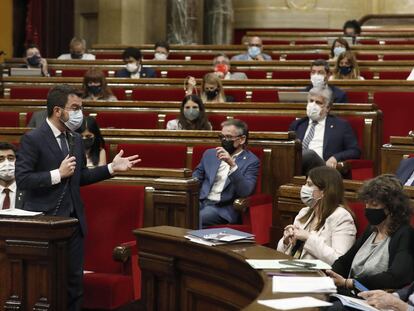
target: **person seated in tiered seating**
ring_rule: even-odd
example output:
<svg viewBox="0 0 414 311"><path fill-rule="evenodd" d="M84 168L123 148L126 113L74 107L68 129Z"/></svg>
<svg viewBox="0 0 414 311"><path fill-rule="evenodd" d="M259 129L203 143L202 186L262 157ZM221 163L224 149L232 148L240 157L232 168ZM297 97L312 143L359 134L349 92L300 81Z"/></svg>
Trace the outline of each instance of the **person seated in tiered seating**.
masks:
<svg viewBox="0 0 414 311"><path fill-rule="evenodd" d="M335 67L332 74L329 79L332 80L351 79L364 80L364 77L360 76L360 72L356 58L354 54L350 51L346 51L341 53L336 60Z"/></svg>
<svg viewBox="0 0 414 311"><path fill-rule="evenodd" d="M24 192L17 189L15 178L16 147L10 143L4 142L0 142L0 209L12 209L16 208L21 209L23 205Z"/></svg>
<svg viewBox="0 0 414 311"><path fill-rule="evenodd" d="M318 59L313 61L311 65L311 69L310 74L311 84L305 88L305 91L308 91L313 88L323 88L328 87L333 94L333 103L347 103L348 99L345 92L339 88L333 85L329 85L328 82L330 75L330 68L329 64L326 60L322 59Z"/></svg>
<svg viewBox="0 0 414 311"><path fill-rule="evenodd" d="M73 59L82 60L95 60L95 55L87 53L85 53L86 49L86 41L83 39L74 37L70 42L69 47L69 49L70 53L60 55L58 58L60 60L69 60Z"/></svg>
<svg viewBox="0 0 414 311"><path fill-rule="evenodd" d="M200 222L203 227L214 225L230 223L236 223L240 221L240 215L233 207L234 200L241 197L246 197L254 193L256 184L260 163L258 158L250 151L246 148L248 140L248 129L247 124L240 120L236 119L231 119L222 123L222 129L220 137L221 147L209 149L204 153L200 163L193 172L193 176L199 180L200 184Z"/></svg>
<svg viewBox="0 0 414 311"><path fill-rule="evenodd" d="M170 47L167 41L159 41L155 43L154 50L154 60L167 60L169 55Z"/></svg>
<svg viewBox="0 0 414 311"><path fill-rule="evenodd" d="M216 74L220 79L229 80L241 80L248 79L248 78L245 73L241 72L232 72L230 71L231 67L229 58L224 54L222 53L223 54L218 54L213 60L213 69Z"/></svg>
<svg viewBox="0 0 414 311"><path fill-rule="evenodd" d="M341 54L346 51L347 51L351 50L349 45L347 41L343 38L338 38L333 41L330 52L330 61L335 61L338 57Z"/></svg>
<svg viewBox="0 0 414 311"><path fill-rule="evenodd" d="M101 69L95 68L90 68L85 74L83 80L83 94L82 98L86 100L99 100L112 101L116 101L117 99L112 93L111 89L107 86L106 79L104 74Z"/></svg>
<svg viewBox="0 0 414 311"><path fill-rule="evenodd" d="M247 53L237 55L233 56L231 60L234 61L259 60L258 61L270 60L272 59L270 55L263 53L263 44L261 38L257 36L254 36L249 38L248 44L248 48Z"/></svg>
<svg viewBox="0 0 414 311"><path fill-rule="evenodd" d="M181 104L180 110L180 114L178 118L168 121L166 128L168 130L212 130L212 126L208 120L205 110L205 107L200 97L196 95L186 95Z"/></svg>
<svg viewBox="0 0 414 311"><path fill-rule="evenodd" d="M203 78L201 88L201 98L204 103L217 103L230 102L234 99L225 95L223 86L220 77L219 79L215 73L207 73Z"/></svg>
<svg viewBox="0 0 414 311"><path fill-rule="evenodd" d="M80 128L76 130L82 137L82 141L84 146L86 155L87 162L86 166L91 168L107 164L105 148L105 142L95 118L90 116L86 116L83 120L82 124Z"/></svg>
<svg viewBox="0 0 414 311"><path fill-rule="evenodd" d="M329 88L318 89L314 88L309 91L306 111L307 117L296 120L290 125L289 131L296 131L296 137L302 141L302 174L306 175L311 168L325 165L336 169L338 162L350 159L359 159L361 152L359 148L357 139L351 126L347 121L334 116L329 113L332 107L332 93Z"/></svg>
<svg viewBox="0 0 414 311"><path fill-rule="evenodd" d="M414 157L410 157L412 158L405 159L401 161L398 168L396 172L397 177L403 185L408 186L414 186Z"/></svg>
<svg viewBox="0 0 414 311"><path fill-rule="evenodd" d="M137 48L129 47L124 50L122 54L122 58L125 64L125 68L120 70L116 71L115 76L123 78L156 78L156 72L151 68L147 68L142 66L142 56L141 51Z"/></svg>
<svg viewBox="0 0 414 311"><path fill-rule="evenodd" d="M361 27L358 21L356 20L349 20L345 22L343 26L343 32L345 36L350 36L355 38L357 36L361 34Z"/></svg>
<svg viewBox="0 0 414 311"><path fill-rule="evenodd" d="M331 265L340 256L346 253L355 242L356 228L352 214L348 208L344 204L344 188L341 174L335 169L327 167L318 167L309 171L309 174L305 185L302 186L300 194L303 203L308 205L301 209L295 218L294 223L284 228L284 234L277 246L277 250L296 258L305 259L319 259Z"/></svg>
<svg viewBox="0 0 414 311"><path fill-rule="evenodd" d="M26 50L26 55L25 60L26 64L22 67L29 68L40 68L41 70L42 75L47 77L51 75L49 74L48 69L48 64L46 59L41 56L39 49L36 45L29 45L27 49Z"/></svg>
<svg viewBox="0 0 414 311"><path fill-rule="evenodd" d="M358 239L348 252L336 260L332 266L332 271L327 271L328 275L333 278L339 292L348 295L352 295L351 291L354 287L354 279L370 290L379 289L398 289L412 282L414 274L414 262L412 252L412 240L413 230L410 224L411 213L410 200L399 181L394 175L387 174L379 176L364 183L359 193L359 199L365 202L365 215L370 225ZM342 310L343 306L340 302L335 302L334 306L327 310Z"/></svg>

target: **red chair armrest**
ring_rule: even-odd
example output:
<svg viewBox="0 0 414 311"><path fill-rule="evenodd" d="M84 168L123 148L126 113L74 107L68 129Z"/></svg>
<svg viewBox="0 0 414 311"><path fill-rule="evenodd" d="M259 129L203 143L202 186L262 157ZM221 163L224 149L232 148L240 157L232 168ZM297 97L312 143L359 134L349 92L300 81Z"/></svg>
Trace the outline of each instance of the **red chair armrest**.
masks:
<svg viewBox="0 0 414 311"><path fill-rule="evenodd" d="M368 168L372 168L373 166L373 162L372 160L356 159L352 159L344 161L349 164L351 169Z"/></svg>

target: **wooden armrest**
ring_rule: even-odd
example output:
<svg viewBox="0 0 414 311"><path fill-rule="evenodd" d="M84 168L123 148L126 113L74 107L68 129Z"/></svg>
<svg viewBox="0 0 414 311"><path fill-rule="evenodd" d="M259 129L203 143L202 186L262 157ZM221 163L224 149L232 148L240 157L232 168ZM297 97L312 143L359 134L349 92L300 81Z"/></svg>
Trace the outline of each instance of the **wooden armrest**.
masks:
<svg viewBox="0 0 414 311"><path fill-rule="evenodd" d="M239 198L234 201L233 206L235 210L240 212L242 213L246 212L246 210L252 206L265 204L270 203L272 202L272 198L271 195L261 193L259 194L255 194L251 196L243 198Z"/></svg>
<svg viewBox="0 0 414 311"><path fill-rule="evenodd" d="M127 242L115 247L112 255L114 260L120 262L124 263L128 261L130 259L132 250L131 250L136 244L135 240L130 242Z"/></svg>
<svg viewBox="0 0 414 311"><path fill-rule="evenodd" d="M348 174L351 169L352 168L350 163L346 161L341 161L343 162L338 162L336 168L342 175L344 175Z"/></svg>
<svg viewBox="0 0 414 311"><path fill-rule="evenodd" d="M249 196L245 198L240 198L236 199L233 203L233 208L237 211L241 213L243 213L249 208L250 204Z"/></svg>

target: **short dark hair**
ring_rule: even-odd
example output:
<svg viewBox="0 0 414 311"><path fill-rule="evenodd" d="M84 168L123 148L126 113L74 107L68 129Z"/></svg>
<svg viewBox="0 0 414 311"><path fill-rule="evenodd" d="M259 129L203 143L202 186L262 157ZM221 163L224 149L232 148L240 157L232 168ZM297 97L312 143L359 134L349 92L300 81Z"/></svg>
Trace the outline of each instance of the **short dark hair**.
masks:
<svg viewBox="0 0 414 311"><path fill-rule="evenodd" d="M129 58L130 57L132 57L137 60L141 60L142 59L142 55L140 49L133 47L129 47L125 49L122 54L122 59L125 60Z"/></svg>
<svg viewBox="0 0 414 311"><path fill-rule="evenodd" d="M158 47L162 47L166 49L168 53L170 50L170 46L168 42L164 41L157 41L154 46L154 50Z"/></svg>
<svg viewBox="0 0 414 311"><path fill-rule="evenodd" d="M343 27L343 31L345 31L346 28L353 28L355 30L355 34L360 34L361 32L361 27L358 21L354 19L355 20L349 20L344 23Z"/></svg>
<svg viewBox="0 0 414 311"><path fill-rule="evenodd" d="M366 202L374 201L383 205L390 215L390 221L388 227L388 234L391 235L399 229L401 225L408 224L410 220L412 212L409 196L404 192L403 187L399 180L393 174L383 174L365 182L359 192L359 199Z"/></svg>
<svg viewBox="0 0 414 311"><path fill-rule="evenodd" d="M65 106L68 101L68 97L69 95L73 95L80 96L80 92L75 88L72 86L66 84L62 84L54 87L49 91L47 98L47 109L48 117L52 116L54 107L58 107L65 108Z"/></svg>
<svg viewBox="0 0 414 311"><path fill-rule="evenodd" d="M235 126L238 130L238 135L242 136L242 135L246 136L245 145L249 144L248 143L248 139L249 135L248 125L243 121L239 119L229 119L223 122L222 122L221 126L222 128L226 126Z"/></svg>
<svg viewBox="0 0 414 311"><path fill-rule="evenodd" d="M6 142L0 142L0 150L12 150L16 155L17 150L16 146L10 143Z"/></svg>
<svg viewBox="0 0 414 311"><path fill-rule="evenodd" d="M330 68L329 64L326 60L322 59L317 59L313 61L312 60L311 67L312 70L312 67L317 66L324 66L324 68L328 75L330 72Z"/></svg>

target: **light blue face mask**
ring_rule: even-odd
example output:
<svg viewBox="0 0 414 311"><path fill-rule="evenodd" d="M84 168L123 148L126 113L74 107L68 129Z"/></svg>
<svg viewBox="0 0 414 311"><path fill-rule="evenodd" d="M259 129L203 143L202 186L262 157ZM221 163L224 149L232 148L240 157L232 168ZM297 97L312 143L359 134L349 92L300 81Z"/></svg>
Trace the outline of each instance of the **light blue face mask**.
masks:
<svg viewBox="0 0 414 311"><path fill-rule="evenodd" d="M184 114L185 118L191 121L192 121L198 118L200 113L198 109L190 108L191 109L186 109L184 110Z"/></svg>
<svg viewBox="0 0 414 311"><path fill-rule="evenodd" d="M66 121L62 121L69 130L74 131L78 129L82 124L83 118L83 113L81 109L74 111L69 111L69 119Z"/></svg>
<svg viewBox="0 0 414 311"><path fill-rule="evenodd" d="M248 48L248 53L250 57L254 58L258 56L261 52L261 49L259 47L255 46L252 46Z"/></svg>
<svg viewBox="0 0 414 311"><path fill-rule="evenodd" d="M334 56L337 57L341 54L347 50L343 47L335 47L333 53L334 51Z"/></svg>

